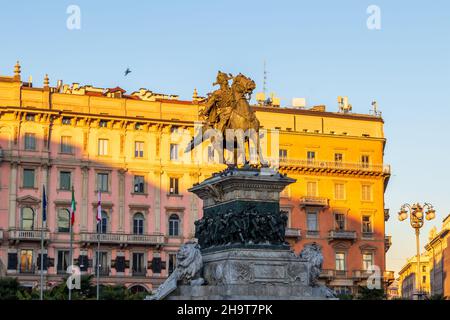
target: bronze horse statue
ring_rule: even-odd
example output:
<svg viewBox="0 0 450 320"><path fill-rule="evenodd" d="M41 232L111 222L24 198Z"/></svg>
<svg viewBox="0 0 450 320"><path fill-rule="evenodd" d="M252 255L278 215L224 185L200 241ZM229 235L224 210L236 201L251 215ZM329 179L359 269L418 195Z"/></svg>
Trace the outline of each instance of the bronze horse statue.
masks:
<svg viewBox="0 0 450 320"><path fill-rule="evenodd" d="M202 128L202 132L195 137L186 148L187 153L203 142L203 137L210 138L207 133L214 129L224 137L222 146L218 145L214 137L210 137L216 151L219 147L226 148L231 151L226 144L225 138L227 129L237 130L241 130L245 133L251 132L255 134L255 145L259 146L259 133L260 123L250 106L249 102L252 93L256 86L253 80L241 74L234 77L225 74L219 71L216 84L220 84L220 88L209 95L208 99L201 104L205 107L199 113L199 117L204 119L204 124ZM227 84L229 79L233 79L231 87ZM245 142L249 142L249 137L245 136Z"/></svg>

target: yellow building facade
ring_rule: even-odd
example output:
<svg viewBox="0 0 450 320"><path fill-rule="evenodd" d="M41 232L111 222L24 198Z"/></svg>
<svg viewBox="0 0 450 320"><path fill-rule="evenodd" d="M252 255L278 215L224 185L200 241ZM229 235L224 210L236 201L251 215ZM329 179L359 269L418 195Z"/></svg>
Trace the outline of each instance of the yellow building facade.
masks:
<svg viewBox="0 0 450 320"><path fill-rule="evenodd" d="M76 263L84 265L82 272L93 273L95 264L96 205L99 189L101 193L106 228L102 231L102 283L121 283L134 290L153 290L173 270L176 252L180 245L194 236L194 221L201 217L201 201L186 190L221 169L224 165L207 162L196 163L191 154L185 155L183 140L174 141L174 132L185 130L193 135L200 107L196 93L191 101L180 101L177 96L161 94L142 89L128 95L120 88L103 89L76 84L51 86L47 76L41 88L22 81L20 67L17 63L13 76L0 76L0 261L5 275L18 276L23 283L34 287L38 284L39 272L36 268L41 247L37 237L41 224L40 208L41 186L45 184L49 199L48 221L45 226L46 248L46 278L49 286L59 281L67 260L68 236L65 228L64 211L69 207L71 194L67 188L73 186L78 207L74 232ZM382 285L390 284L394 275L386 270L385 254L390 245L390 237L385 235L385 223L390 217L383 201L391 170L383 161L386 141L383 130L384 121L381 116L326 111L324 106L307 109L298 109L254 105L254 109L262 127L280 134L276 151L269 151L269 158L279 158L279 170L298 180L283 192L280 205L289 215L286 237L297 253L306 243L318 242L323 248L324 264L321 280L340 293L356 294L358 285L364 285L374 269L379 273ZM208 142L204 142L204 150L208 150Z"/></svg>

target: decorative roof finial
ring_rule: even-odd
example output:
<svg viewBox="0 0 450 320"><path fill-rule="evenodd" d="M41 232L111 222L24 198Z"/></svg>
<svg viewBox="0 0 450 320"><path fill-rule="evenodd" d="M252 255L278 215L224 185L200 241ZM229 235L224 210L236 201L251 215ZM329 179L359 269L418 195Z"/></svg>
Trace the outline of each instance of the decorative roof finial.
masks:
<svg viewBox="0 0 450 320"><path fill-rule="evenodd" d="M16 65L14 67L14 78L20 80L21 68L19 61L17 61Z"/></svg>
<svg viewBox="0 0 450 320"><path fill-rule="evenodd" d="M47 73L44 78L44 87L49 87L49 78Z"/></svg>
<svg viewBox="0 0 450 320"><path fill-rule="evenodd" d="M193 97L192 95L193 100L196 100L198 97L198 93L196 88L194 88Z"/></svg>

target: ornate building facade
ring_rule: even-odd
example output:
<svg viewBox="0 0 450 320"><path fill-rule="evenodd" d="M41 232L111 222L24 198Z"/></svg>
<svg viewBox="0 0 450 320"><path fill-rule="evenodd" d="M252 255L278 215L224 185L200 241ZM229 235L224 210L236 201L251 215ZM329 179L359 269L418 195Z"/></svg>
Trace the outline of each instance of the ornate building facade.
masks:
<svg viewBox="0 0 450 320"><path fill-rule="evenodd" d="M45 279L48 286L60 281L69 262L69 211L72 185L77 203L74 230L74 261L84 273L94 273L96 265L97 227L96 219L98 195L101 191L102 215L100 256L101 282L123 284L134 290L152 290L164 280L175 266L175 253L179 246L194 235L194 221L201 217L201 202L188 188L224 168L221 164L192 162L192 155L184 153L183 141L173 140L177 132L183 130L193 134L200 107L196 93L191 101L180 101L177 96L159 94L143 89L128 95L121 88L105 89L75 84L51 87L47 76L42 87L38 88L21 80L21 70L17 63L13 76L0 76L0 274L18 277L23 285L36 286L39 282L42 185L46 186L48 197L47 223L44 228L45 250ZM253 106L263 129L273 129L279 131L279 149L271 157L279 156L281 172L298 181L282 192L281 206L288 214L287 238L297 253L308 243L318 242L324 250L324 269L320 279L340 293L356 293L357 287L368 279L371 265L377 265L383 283L393 280L393 274L385 269L385 254L390 245L390 237L385 235L385 223L390 217L383 201L391 170L383 161L385 142L382 117L378 116L326 111L322 106L305 110L263 106ZM206 144L205 156L215 158Z"/></svg>
<svg viewBox="0 0 450 320"><path fill-rule="evenodd" d="M441 295L450 300L450 214L443 220L441 231L437 231L436 228L432 229L429 236L429 241L426 245L425 248L430 259L430 290L431 295Z"/></svg>

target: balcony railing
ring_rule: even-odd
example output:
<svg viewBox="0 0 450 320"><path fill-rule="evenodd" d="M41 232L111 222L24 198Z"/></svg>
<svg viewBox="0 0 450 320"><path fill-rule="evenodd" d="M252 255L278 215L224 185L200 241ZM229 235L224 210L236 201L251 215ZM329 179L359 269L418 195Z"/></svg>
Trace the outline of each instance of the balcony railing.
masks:
<svg viewBox="0 0 450 320"><path fill-rule="evenodd" d="M335 278L346 278L348 274L348 271L346 270L325 269L323 269L320 274L319 278L325 279L328 280L332 280Z"/></svg>
<svg viewBox="0 0 450 320"><path fill-rule="evenodd" d="M286 228L285 232L285 236L289 238L293 238L300 239L301 237L301 229L297 228Z"/></svg>
<svg viewBox="0 0 450 320"><path fill-rule="evenodd" d="M41 234L42 234L41 230L32 230L16 229L12 229L14 230L9 230L9 235L8 235L10 240L29 241L40 241L41 239ZM44 240L49 240L50 236L50 235L49 231L45 230L43 232L43 236Z"/></svg>
<svg viewBox="0 0 450 320"><path fill-rule="evenodd" d="M356 280L366 279L373 275L374 275L374 270L370 271L366 270L354 270L353 273L353 278Z"/></svg>
<svg viewBox="0 0 450 320"><path fill-rule="evenodd" d="M142 270L134 270L132 271L132 275L136 277L142 277L146 276L146 272L143 268Z"/></svg>
<svg viewBox="0 0 450 320"><path fill-rule="evenodd" d="M321 206L325 207L329 205L329 199L324 197L306 196L302 196L304 197L300 197L299 202L300 200L300 205L305 206Z"/></svg>
<svg viewBox="0 0 450 320"><path fill-rule="evenodd" d="M130 234L108 233L104 233L100 234L96 233L80 233L80 240L83 242L93 243L99 241L102 243L128 244L154 245L164 244L164 235L160 234L141 234L143 235L135 234Z"/></svg>
<svg viewBox="0 0 450 320"><path fill-rule="evenodd" d="M385 236L385 252L387 252L391 246L392 244L392 240L391 236Z"/></svg>
<svg viewBox="0 0 450 320"><path fill-rule="evenodd" d="M349 240L353 241L357 239L356 231L342 230L330 230L329 233L329 237L328 235L329 240Z"/></svg>
<svg viewBox="0 0 450 320"><path fill-rule="evenodd" d="M354 163L335 161L324 161L303 159L279 158L279 166L290 167L298 167L314 169L319 170L328 170L351 171L355 171L374 172L386 174L390 174L391 170L390 165L381 164L361 163ZM273 159L269 159L273 163L277 161Z"/></svg>

